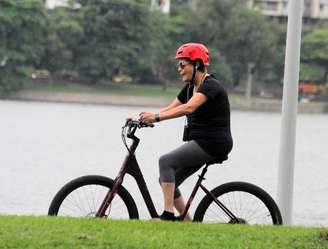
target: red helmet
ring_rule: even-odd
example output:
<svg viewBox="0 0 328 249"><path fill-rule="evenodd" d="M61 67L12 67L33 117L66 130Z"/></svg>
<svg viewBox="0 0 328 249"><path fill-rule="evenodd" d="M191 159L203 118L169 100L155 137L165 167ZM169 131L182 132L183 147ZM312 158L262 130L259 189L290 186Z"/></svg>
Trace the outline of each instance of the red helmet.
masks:
<svg viewBox="0 0 328 249"><path fill-rule="evenodd" d="M209 65L209 53L207 47L200 43L186 43L179 47L179 48L176 53L176 59L181 58L187 58L191 60L191 61L200 60L201 60L205 67Z"/></svg>

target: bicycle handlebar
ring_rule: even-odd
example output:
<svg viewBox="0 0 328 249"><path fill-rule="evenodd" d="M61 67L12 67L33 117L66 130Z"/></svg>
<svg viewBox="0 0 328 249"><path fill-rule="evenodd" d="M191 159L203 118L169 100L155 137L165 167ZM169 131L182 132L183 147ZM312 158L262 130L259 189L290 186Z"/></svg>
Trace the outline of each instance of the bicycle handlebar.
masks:
<svg viewBox="0 0 328 249"><path fill-rule="evenodd" d="M154 127L154 124L150 123L140 120L127 120L125 126L128 127L136 127L138 128L151 127L151 128Z"/></svg>
<svg viewBox="0 0 328 249"><path fill-rule="evenodd" d="M129 138L134 139L136 138L135 135L134 135L137 128L154 127L154 124L150 123L140 120L127 120L123 128L124 129L128 128L126 136Z"/></svg>

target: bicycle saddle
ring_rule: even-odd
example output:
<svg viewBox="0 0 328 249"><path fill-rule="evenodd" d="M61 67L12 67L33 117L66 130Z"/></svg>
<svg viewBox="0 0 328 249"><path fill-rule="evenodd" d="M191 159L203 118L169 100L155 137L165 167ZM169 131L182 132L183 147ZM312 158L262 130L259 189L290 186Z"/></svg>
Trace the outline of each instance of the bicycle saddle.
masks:
<svg viewBox="0 0 328 249"><path fill-rule="evenodd" d="M213 164L222 164L223 162L224 161L228 159L228 156L224 156L222 157L216 158L206 163L206 166L209 166Z"/></svg>

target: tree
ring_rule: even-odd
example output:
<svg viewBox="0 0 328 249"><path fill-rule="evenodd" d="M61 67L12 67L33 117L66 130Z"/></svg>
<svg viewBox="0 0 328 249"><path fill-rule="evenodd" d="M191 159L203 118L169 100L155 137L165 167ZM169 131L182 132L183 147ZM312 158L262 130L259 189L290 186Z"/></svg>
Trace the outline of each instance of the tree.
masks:
<svg viewBox="0 0 328 249"><path fill-rule="evenodd" d="M300 68L300 78L299 76L300 81L304 81L319 82L325 82L323 79L323 78L325 71L323 67L319 65L315 64L305 63L301 63Z"/></svg>
<svg viewBox="0 0 328 249"><path fill-rule="evenodd" d="M224 46L224 53L226 56L228 61L232 68L234 76L234 80L237 84L243 76L246 75L248 63L254 63L258 75L261 75L261 71L265 68L263 66L272 64L275 56L277 40L277 36L278 29L261 14L252 10L241 8L237 8L232 12L231 19L227 24L228 30L225 36L227 42Z"/></svg>
<svg viewBox="0 0 328 249"><path fill-rule="evenodd" d="M82 0L78 2L81 4L80 12L82 16L81 22L84 32L84 37L79 45L78 52L78 68L80 73L96 82L101 79L111 79L116 72L123 71L124 73L133 75L147 64L152 52L148 43L152 39L151 35L154 28L152 24L151 14L149 10L148 1L142 0L137 0L133 1L127 0Z"/></svg>
<svg viewBox="0 0 328 249"><path fill-rule="evenodd" d="M231 87L233 84L233 75L231 66L228 64L226 59L217 49L209 47L209 51L211 51L211 72L215 72L215 76L219 79L221 83L227 87Z"/></svg>
<svg viewBox="0 0 328 249"><path fill-rule="evenodd" d="M44 50L44 43L43 39L47 24L44 6L42 0L27 0L23 1L9 0L2 0L0 3L0 76L0 92L4 93L19 89L21 87L26 76L26 67L35 66L39 61Z"/></svg>
<svg viewBox="0 0 328 249"><path fill-rule="evenodd" d="M57 8L53 10L49 10L48 15L48 19L49 23L47 31L47 34L45 38L47 46L46 47L41 61L39 67L45 69L49 70L52 75L67 70L75 70L78 63L77 60L77 52L79 43L81 42L84 36L84 31L81 25L80 26L81 19L77 11L73 9L67 8Z"/></svg>
<svg viewBox="0 0 328 249"><path fill-rule="evenodd" d="M169 82L177 80L178 76L177 70L175 66L176 64L174 57L176 50L181 44L185 42L182 38L182 36L185 30L185 19L181 15L175 16L171 16L164 14L157 13L153 13L153 23L155 28L152 32L152 38L149 45L152 52L149 58L150 63L147 67L155 77L154 81L160 82L163 86L164 91L165 90Z"/></svg>
<svg viewBox="0 0 328 249"><path fill-rule="evenodd" d="M302 40L302 51L301 58L303 63L312 65L313 66L322 67L323 71L323 75L321 77L322 82L327 82L328 78L328 28L323 26L322 28L318 28L314 30L305 36Z"/></svg>
<svg viewBox="0 0 328 249"><path fill-rule="evenodd" d="M199 7L197 12L191 12L186 30L189 36L189 40L197 41L201 41L209 46L217 49L223 51L225 42L222 38L228 33L228 29L227 24L233 10L238 2L237 0L208 0L207 4L201 4Z"/></svg>
<svg viewBox="0 0 328 249"><path fill-rule="evenodd" d="M278 30L277 26L260 13L256 11L248 9L241 1L235 0L209 0L210 3L201 5L200 9L191 16L192 20L190 27L190 39L204 42L211 47L216 49L226 58L226 62L230 65L233 75L234 84L238 85L241 79L246 75L247 71L248 63L254 63L258 73L260 76L265 65L272 64L276 50L276 46L278 35Z"/></svg>

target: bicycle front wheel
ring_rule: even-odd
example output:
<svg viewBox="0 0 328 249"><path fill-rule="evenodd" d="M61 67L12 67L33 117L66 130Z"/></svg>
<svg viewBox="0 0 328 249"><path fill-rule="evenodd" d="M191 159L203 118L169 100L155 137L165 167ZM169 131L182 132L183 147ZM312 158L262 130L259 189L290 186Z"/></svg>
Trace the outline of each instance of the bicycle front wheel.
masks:
<svg viewBox="0 0 328 249"><path fill-rule="evenodd" d="M48 211L48 215L55 216L89 217L95 217L100 206L109 190L113 188L114 182L112 179L106 177L94 175L85 176L75 179L68 183L57 193L52 201ZM136 205L133 199L126 189L122 186L121 186L115 196L105 213L105 217L116 219L138 219L139 217Z"/></svg>
<svg viewBox="0 0 328 249"><path fill-rule="evenodd" d="M213 197L207 194L202 200L198 206L195 213L194 220L195 221L210 223L244 224L275 225L282 225L282 218L278 207L269 194L262 189L252 184L241 182L230 182L217 187L211 191L214 196L227 210L225 210L216 203ZM233 214L233 219L228 213Z"/></svg>

